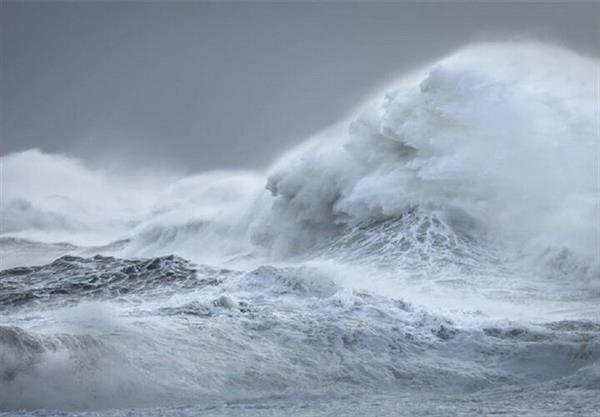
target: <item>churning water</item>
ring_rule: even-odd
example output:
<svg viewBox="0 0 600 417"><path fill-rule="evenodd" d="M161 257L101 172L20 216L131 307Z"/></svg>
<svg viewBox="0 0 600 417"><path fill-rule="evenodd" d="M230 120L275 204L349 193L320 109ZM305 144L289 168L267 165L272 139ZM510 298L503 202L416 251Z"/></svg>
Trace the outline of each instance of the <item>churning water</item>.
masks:
<svg viewBox="0 0 600 417"><path fill-rule="evenodd" d="M0 311L0 410L10 414L115 416L134 415L399 415L416 416L489 415L500 411L510 415L600 415L600 126L598 62L556 47L533 43L472 45L399 81L393 90L363 108L357 117L311 139L282 157L267 173L211 172L182 178L160 174L125 177L89 168L71 157L30 151L2 156Z"/></svg>

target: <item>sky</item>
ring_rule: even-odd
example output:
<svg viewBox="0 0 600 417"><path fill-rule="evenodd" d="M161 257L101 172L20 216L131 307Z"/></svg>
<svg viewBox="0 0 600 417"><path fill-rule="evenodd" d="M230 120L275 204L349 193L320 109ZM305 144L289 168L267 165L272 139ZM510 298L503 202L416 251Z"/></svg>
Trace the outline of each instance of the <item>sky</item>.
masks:
<svg viewBox="0 0 600 417"><path fill-rule="evenodd" d="M406 72L443 56L468 43L485 40L534 39L560 44L588 55L600 56L600 3L329 3L71 2L1 2L0 11L0 154L33 148L75 156L92 164L116 169L164 167L188 173L216 169L264 169L285 150L341 119L373 90Z"/></svg>

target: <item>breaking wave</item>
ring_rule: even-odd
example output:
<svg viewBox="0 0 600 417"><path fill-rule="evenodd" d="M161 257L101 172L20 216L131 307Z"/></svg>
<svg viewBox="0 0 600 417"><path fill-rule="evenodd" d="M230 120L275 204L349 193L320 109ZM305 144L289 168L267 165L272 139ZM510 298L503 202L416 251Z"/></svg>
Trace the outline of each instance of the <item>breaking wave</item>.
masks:
<svg viewBox="0 0 600 417"><path fill-rule="evenodd" d="M399 82L403 86L366 106L346 131L328 132L315 137L279 160L266 176L270 196L262 190L260 174L218 172L180 178L157 175L151 178L126 180L88 169L71 158L30 151L3 157L4 192L2 209L3 235L50 240L75 240L78 235L101 235L105 241L117 234L132 240L129 254L150 255L178 253L192 258L258 252L263 248L280 257L296 254L321 243L322 239L340 234L345 228L399 217L411 207L437 214L461 234L467 226L476 238L506 239L523 250L568 250L589 261L598 256L600 244L598 150L597 92L592 87L598 62L558 48L537 44L485 44L468 47Z"/></svg>
<svg viewBox="0 0 600 417"><path fill-rule="evenodd" d="M600 158L597 60L549 45L496 43L469 46L406 77L341 127L322 132L282 157L265 173L219 171L187 176L159 172L130 176L92 169L71 157L32 150L3 156L0 238L0 410L51 408L70 410L196 404L210 407L227 402L279 399L368 391L393 398L399 392L433 392L449 396L471 394L479 402L521 391L539 399L546 390L584 397L589 410L594 410L591 391L600 389L598 373L600 339Z"/></svg>

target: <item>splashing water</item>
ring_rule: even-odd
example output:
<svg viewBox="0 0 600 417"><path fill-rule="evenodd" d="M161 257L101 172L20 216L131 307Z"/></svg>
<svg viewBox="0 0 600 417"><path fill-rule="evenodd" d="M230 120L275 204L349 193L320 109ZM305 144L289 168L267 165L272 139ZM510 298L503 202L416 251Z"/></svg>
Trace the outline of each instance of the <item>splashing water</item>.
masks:
<svg viewBox="0 0 600 417"><path fill-rule="evenodd" d="M146 407L139 415L223 415L231 412L252 415L279 415L282 411L311 416L327 409L350 415L398 415L466 415L473 409L529 415L593 414L600 406L600 123L598 103L598 61L552 46L530 42L471 45L401 80L392 91L364 107L344 128L320 133L279 159L267 173L211 172L181 178L169 173L126 177L90 169L73 158L31 150L2 157L0 312L0 410L84 410L91 415L125 415L130 408Z"/></svg>

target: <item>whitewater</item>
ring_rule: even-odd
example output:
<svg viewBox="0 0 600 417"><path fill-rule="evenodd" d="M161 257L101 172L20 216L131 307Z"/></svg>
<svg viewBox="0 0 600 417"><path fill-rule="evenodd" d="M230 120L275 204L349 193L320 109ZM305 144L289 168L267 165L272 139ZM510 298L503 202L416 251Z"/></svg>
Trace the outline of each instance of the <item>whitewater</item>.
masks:
<svg viewBox="0 0 600 417"><path fill-rule="evenodd" d="M375 415L430 416L512 415L527 416L600 416L600 62L560 47L534 42L496 42L469 45L389 83L348 117L284 154L265 172L215 171L186 176L158 169L125 173L90 167L74 157L31 150L1 156L0 257L0 415L71 416Z"/></svg>

